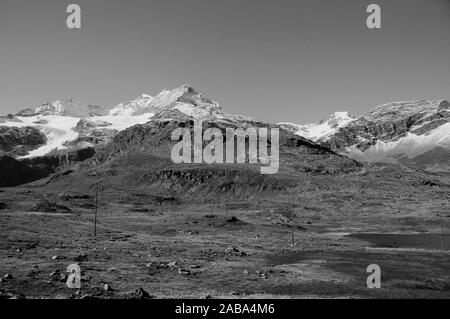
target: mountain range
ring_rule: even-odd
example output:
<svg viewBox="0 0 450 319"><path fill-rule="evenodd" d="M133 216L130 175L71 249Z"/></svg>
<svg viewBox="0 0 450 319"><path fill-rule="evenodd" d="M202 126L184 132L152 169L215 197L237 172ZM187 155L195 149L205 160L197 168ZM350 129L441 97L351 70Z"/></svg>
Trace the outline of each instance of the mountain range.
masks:
<svg viewBox="0 0 450 319"><path fill-rule="evenodd" d="M48 155L63 150L69 150L75 148L85 148L107 143L119 132L129 127L148 122L151 117L158 113L176 110L182 113L195 118L214 118L222 120L249 120L249 117L231 115L224 113L219 105L188 85L184 85L173 90L164 90L154 97L144 94L132 101L122 103L111 109L107 109L99 106L86 105L71 99L46 103L37 107L23 110L16 113L0 117L0 153L19 158L30 158Z"/></svg>
<svg viewBox="0 0 450 319"><path fill-rule="evenodd" d="M83 104L71 99L52 102L0 117L0 160L2 167L0 174L3 180L0 186L17 185L44 177L64 167L77 165L89 159L90 167L115 160L121 157L140 158L142 154L167 160L170 156L170 150L174 143L171 139L171 132L180 126L193 128L193 120L200 119L204 122L204 128L217 127L225 131L226 127L246 127L251 126L280 127L280 166L282 173L308 172L325 173L343 172L360 166L359 162L374 162L397 163L429 170L449 171L450 165L450 104L446 101L420 101L391 103L380 106L358 117L352 116L345 112L338 112L320 123L303 125L287 123L272 124L249 117L225 113L218 104L187 84L172 90L164 90L155 96L144 94L132 101L122 103L112 108Z"/></svg>
<svg viewBox="0 0 450 319"><path fill-rule="evenodd" d="M280 126L298 135L309 139L344 155L361 162L369 162L396 163L414 166L433 171L448 171L450 167L450 103L444 100L438 101L422 101L413 101L390 103L376 107L372 110L360 116L352 116L345 112L337 112L328 119L315 124L302 125L287 123L280 123Z"/></svg>

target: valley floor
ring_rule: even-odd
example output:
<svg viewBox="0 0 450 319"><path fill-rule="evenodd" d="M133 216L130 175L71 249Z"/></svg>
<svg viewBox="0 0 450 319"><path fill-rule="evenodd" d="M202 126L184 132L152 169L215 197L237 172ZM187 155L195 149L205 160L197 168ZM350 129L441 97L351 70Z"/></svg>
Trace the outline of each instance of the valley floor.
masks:
<svg viewBox="0 0 450 319"><path fill-rule="evenodd" d="M20 297L33 298L135 298L141 296L136 290L142 288L155 298L350 298L450 298L450 251L425 249L371 248L370 243L343 235L349 233L371 231L405 232L424 231L416 225L435 225L437 221L428 219L423 223L421 217L409 218L410 226L398 222L398 216L371 217L340 213L338 219L310 210L296 212L293 236L296 245L292 245L292 226L288 214L277 208L256 208L237 203L233 207L213 204L192 205L140 205L136 203L102 202L98 213L97 236L94 238L94 211L91 199L73 199L67 202L60 200L59 204L68 206L70 211L59 208L53 212L37 212L32 210L8 208L0 211L0 298ZM46 195L33 188L13 188L0 190L0 201L13 198L22 203L21 207L37 203ZM75 263L80 266L82 273L82 287L78 291L66 287L64 274L68 266ZM371 264L378 264L381 268L381 289L367 289L367 266Z"/></svg>

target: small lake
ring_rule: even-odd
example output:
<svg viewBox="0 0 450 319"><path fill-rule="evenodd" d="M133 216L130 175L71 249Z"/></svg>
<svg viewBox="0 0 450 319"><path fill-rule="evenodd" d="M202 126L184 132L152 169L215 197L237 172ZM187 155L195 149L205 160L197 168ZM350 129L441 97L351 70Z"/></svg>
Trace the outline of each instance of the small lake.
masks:
<svg viewBox="0 0 450 319"><path fill-rule="evenodd" d="M366 241L370 243L372 247L385 248L410 248L433 249L442 249L442 236L439 234L393 234L371 233L360 233L358 234L354 234L348 235L348 237ZM444 245L446 249L450 249L450 235L444 235Z"/></svg>

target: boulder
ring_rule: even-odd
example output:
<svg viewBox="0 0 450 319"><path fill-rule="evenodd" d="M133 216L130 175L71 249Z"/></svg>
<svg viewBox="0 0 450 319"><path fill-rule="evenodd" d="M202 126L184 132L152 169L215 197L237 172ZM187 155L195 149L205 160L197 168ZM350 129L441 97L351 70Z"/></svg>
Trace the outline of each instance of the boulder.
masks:
<svg viewBox="0 0 450 319"><path fill-rule="evenodd" d="M155 297L150 295L149 293L142 288L138 288L137 290L129 294L129 298L134 299L154 299Z"/></svg>

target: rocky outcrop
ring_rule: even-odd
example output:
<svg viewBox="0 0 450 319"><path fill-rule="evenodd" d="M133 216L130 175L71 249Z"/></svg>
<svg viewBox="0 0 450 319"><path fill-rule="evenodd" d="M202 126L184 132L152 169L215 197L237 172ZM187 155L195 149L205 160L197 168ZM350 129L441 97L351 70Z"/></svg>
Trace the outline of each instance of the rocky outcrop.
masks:
<svg viewBox="0 0 450 319"><path fill-rule="evenodd" d="M101 121L99 120L95 121L87 119L80 119L73 131L80 133L79 134L78 138L72 141L66 143L65 145L70 147L83 145L88 144L94 146L103 144L107 144L119 131L111 128L112 124L105 121Z"/></svg>
<svg viewBox="0 0 450 319"><path fill-rule="evenodd" d="M74 130L80 133L81 134L85 134L89 133L93 130L97 129L110 127L112 124L105 121L96 121L85 119L81 119L77 124Z"/></svg>
<svg viewBox="0 0 450 319"><path fill-rule="evenodd" d="M37 129L32 127L16 127L0 126L0 153L7 154L14 156L22 156L28 154L28 152L37 148L43 145L47 142L46 136Z"/></svg>

